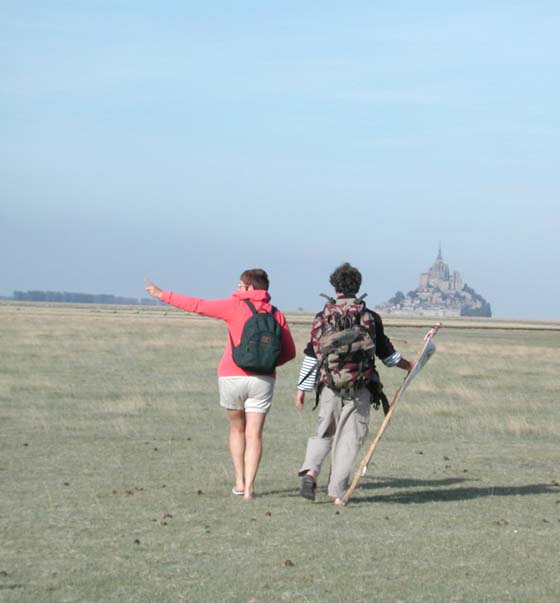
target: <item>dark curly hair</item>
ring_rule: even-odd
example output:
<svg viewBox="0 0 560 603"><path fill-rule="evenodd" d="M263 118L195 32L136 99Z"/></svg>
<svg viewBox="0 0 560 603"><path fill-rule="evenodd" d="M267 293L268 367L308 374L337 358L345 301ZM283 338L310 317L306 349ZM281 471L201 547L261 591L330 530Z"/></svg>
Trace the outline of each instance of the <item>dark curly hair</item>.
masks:
<svg viewBox="0 0 560 603"><path fill-rule="evenodd" d="M360 271L347 262L336 268L334 272L330 276L330 283L334 288L336 292L341 293L345 296L355 296L358 292L361 286L362 278Z"/></svg>

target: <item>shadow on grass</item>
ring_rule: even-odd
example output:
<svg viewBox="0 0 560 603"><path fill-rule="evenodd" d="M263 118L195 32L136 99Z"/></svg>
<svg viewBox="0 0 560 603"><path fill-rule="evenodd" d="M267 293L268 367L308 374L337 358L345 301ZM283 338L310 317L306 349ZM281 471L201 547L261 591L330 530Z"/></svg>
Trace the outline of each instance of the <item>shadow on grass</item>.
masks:
<svg viewBox="0 0 560 603"><path fill-rule="evenodd" d="M469 481L463 478L449 478L438 480L430 480L387 478L378 478L374 481L367 482L363 481L360 484L360 490L375 488L376 489L386 488L429 487L439 487ZM284 495L288 497L299 497L299 483L298 486L284 489L278 489L260 492L262 496L279 495ZM318 493L322 492L326 493L326 484L318 485Z"/></svg>
<svg viewBox="0 0 560 603"><path fill-rule="evenodd" d="M475 499L483 497L500 496L517 496L547 494L559 494L559 486L543 483L531 484L520 486L490 486L478 487L474 486L462 487L441 488L441 486L448 486L469 481L461 478L452 478L440 480L428 480L383 478L374 482L367 482L360 484L360 490L379 490L383 488L424 488L407 492L381 493L371 496L356 496L352 498L352 504L371 502L382 502L404 504L414 504L434 502L444 502Z"/></svg>
<svg viewBox="0 0 560 603"><path fill-rule="evenodd" d="M427 480L408 478L399 478L381 477L374 480L360 482L359 491L372 490L378 491L389 488L399 489L414 488L415 491L387 493L380 492L374 495L361 496L355 493L350 501L352 505L364 503L379 502L403 504L415 504L435 502L446 502L473 499L494 496L516 496L546 494L560 494L560 489L558 485L541 483L518 486L486 486L448 487L473 481L465 478L450 478ZM268 496L283 495L289 498L299 498L299 488L278 489L260 492L260 496ZM333 504L329 499L316 501L315 504ZM318 493L325 490L323 488L318 488Z"/></svg>
<svg viewBox="0 0 560 603"><path fill-rule="evenodd" d="M473 480L466 478L452 477L440 479L434 479L426 480L415 478L401 478L377 477L369 480L366 478L361 481L359 485L359 489L402 488L436 487L448 486Z"/></svg>

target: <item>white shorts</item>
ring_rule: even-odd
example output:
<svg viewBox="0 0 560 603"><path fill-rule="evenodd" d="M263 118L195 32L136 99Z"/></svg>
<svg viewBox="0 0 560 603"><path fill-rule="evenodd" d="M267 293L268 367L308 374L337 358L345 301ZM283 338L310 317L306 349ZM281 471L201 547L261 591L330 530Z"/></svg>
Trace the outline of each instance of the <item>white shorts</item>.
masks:
<svg viewBox="0 0 560 603"><path fill-rule="evenodd" d="M220 405L231 410L244 410L247 412L268 413L271 407L275 380L273 377L261 376L234 376L232 377L219 377L218 381L220 400Z"/></svg>

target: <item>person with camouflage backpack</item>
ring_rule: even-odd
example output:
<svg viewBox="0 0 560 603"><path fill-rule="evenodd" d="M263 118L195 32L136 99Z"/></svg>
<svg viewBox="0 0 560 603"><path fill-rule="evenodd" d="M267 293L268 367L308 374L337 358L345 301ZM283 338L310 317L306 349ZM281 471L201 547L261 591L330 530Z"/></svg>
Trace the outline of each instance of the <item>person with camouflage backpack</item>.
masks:
<svg viewBox="0 0 560 603"><path fill-rule="evenodd" d="M327 491L337 505L347 488L354 460L367 434L371 403L378 407L381 403L387 413L388 405L375 365L375 355L388 367L396 366L409 372L414 365L399 353L385 334L382 319L378 314L368 309L363 301L364 295L356 298L362 282L361 272L346 262L331 273L330 282L334 288L336 298L330 298L322 311L316 315L312 326L310 341L305 349L295 399L297 409L303 411L306 392L316 389L316 402L319 406L317 433L309 438L304 461L298 474L301 478L300 496L314 501L318 474L327 456L331 453L331 471Z"/></svg>

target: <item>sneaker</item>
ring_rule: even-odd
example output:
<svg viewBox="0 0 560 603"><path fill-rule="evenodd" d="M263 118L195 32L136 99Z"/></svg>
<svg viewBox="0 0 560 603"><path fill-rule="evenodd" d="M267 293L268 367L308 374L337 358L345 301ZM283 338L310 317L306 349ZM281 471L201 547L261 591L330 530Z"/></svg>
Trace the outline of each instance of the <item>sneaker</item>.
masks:
<svg viewBox="0 0 560 603"><path fill-rule="evenodd" d="M315 499L315 495L316 485L315 481L313 477L309 475L303 475L301 482L300 496L307 499L314 501Z"/></svg>

